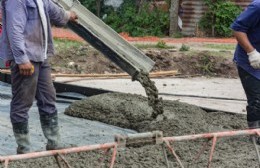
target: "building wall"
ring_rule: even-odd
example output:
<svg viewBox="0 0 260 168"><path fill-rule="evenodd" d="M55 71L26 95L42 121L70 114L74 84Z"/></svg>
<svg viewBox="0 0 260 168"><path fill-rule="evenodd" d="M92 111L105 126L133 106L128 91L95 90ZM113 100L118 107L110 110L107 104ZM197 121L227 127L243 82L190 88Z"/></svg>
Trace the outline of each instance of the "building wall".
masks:
<svg viewBox="0 0 260 168"><path fill-rule="evenodd" d="M206 5L205 5L203 0L182 0L181 5L180 5L182 9L181 16L183 24L182 30L182 34L185 35L190 36L194 36L198 33L196 32L198 24L198 23L200 19L203 15L207 9ZM243 8L244 8L253 0L231 0Z"/></svg>

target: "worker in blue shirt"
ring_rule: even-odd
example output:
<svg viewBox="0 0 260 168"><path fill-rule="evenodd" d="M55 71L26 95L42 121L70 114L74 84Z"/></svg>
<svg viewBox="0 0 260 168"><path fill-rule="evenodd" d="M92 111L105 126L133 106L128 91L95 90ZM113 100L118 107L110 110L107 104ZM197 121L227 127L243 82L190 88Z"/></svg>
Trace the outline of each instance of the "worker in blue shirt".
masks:
<svg viewBox="0 0 260 168"><path fill-rule="evenodd" d="M12 94L12 98L10 110L10 116L15 138L18 145L17 150L18 155L30 152L30 147L28 121L29 116L28 112L36 98L42 130L47 140L46 150L53 150L63 148L63 146L60 142L60 137L58 123L58 116L55 104L56 93L51 78L51 68L48 62L48 57L54 55L54 47L51 32L51 23L61 26L66 24L69 21L76 21L77 15L71 11L65 11L54 3L52 0L2 0L1 3L3 17L2 22L3 30L0 39L0 57L4 60L11 62L10 68L11 70Z"/></svg>
<svg viewBox="0 0 260 168"><path fill-rule="evenodd" d="M247 120L249 128L260 128L260 52L260 1L252 1L249 5L236 19L231 26L234 32L234 36L236 37L238 43L235 52L234 57L234 61L237 65L238 73L245 92L247 97L248 106L246 107L247 111ZM260 137L256 137L257 144L260 144Z"/></svg>

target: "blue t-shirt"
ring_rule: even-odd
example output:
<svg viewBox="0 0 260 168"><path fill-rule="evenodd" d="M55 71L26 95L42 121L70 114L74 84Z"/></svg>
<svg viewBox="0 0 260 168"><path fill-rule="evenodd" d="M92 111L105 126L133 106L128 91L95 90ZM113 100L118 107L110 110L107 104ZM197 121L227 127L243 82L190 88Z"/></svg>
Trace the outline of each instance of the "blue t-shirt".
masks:
<svg viewBox="0 0 260 168"><path fill-rule="evenodd" d="M243 32L247 34L249 40L254 48L259 52L260 52L260 1L256 0L258 1L253 1L236 19L231 26L231 28L235 31ZM238 66L239 66L249 73L255 77L260 80L260 69L255 69L251 66L250 65L246 51L238 44L235 51L234 58L234 62L236 62Z"/></svg>

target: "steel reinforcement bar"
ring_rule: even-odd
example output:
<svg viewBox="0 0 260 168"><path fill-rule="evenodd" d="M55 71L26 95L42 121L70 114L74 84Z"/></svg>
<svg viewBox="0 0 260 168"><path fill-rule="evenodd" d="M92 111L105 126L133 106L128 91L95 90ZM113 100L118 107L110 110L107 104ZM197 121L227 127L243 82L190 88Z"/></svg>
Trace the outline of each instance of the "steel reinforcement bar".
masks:
<svg viewBox="0 0 260 168"><path fill-rule="evenodd" d="M225 137L235 136L252 135L259 135L260 137L260 129L249 129L247 130L228 131L223 132L209 133L201 134L187 135L183 136L167 137L163 137L163 140L166 141L176 141L193 140L203 138L211 138L218 137L216 138Z"/></svg>
<svg viewBox="0 0 260 168"><path fill-rule="evenodd" d="M249 129L247 130L228 131L222 132L210 133L189 135L169 137L163 137L162 132L158 131L150 132L146 133L130 134L126 136L124 135L117 135L115 138L115 142L78 147L69 148L58 150L36 152L25 154L18 155L0 156L0 162L3 162L5 164L5 168L7 168L10 161L39 158L42 157L53 156L57 159L57 164L61 167L59 162L57 158L59 156L64 162L67 167L71 167L63 155L66 154L82 152L97 150L104 149L112 149L113 147L113 152L111 158L110 168L113 167L116 159L117 149L119 147L124 147L133 144L144 144L144 142L152 144L161 144L164 151L164 143L169 150L182 168L184 167L180 159L177 155L174 149L170 144L170 142L184 141L188 140L205 139L212 140L212 144L208 164L208 168L211 167L211 162L213 158L213 155L217 141L217 138L239 136L249 136L251 135L260 136L260 129ZM253 144L254 142L259 162L260 166L260 160L258 148L256 145L255 139L253 139ZM164 152L165 161L168 168L170 167L166 153ZM201 153L205 150L205 145L197 158L198 159Z"/></svg>
<svg viewBox="0 0 260 168"><path fill-rule="evenodd" d="M179 163L180 167L184 168L184 167L180 159L175 152L173 148L170 144L169 142L173 142L189 140L203 139L207 139L212 140L212 142L210 154L207 167L210 168L213 158L214 151L217 143L217 139L220 138L225 137L244 136L253 135L260 136L260 129L249 129L247 130L228 131L224 132L210 133L200 134L190 135L171 137L166 137L162 138L166 145L177 161ZM256 144L256 142L255 137L252 137L253 143L254 144L257 156L259 163L259 167L260 165L260 156L258 147ZM201 151L199 153L196 159L198 159L203 152L204 151L206 150L206 146L209 144L207 142L203 147Z"/></svg>
<svg viewBox="0 0 260 168"><path fill-rule="evenodd" d="M57 156L66 154L83 152L96 150L103 149L109 149L114 148L113 155L111 159L111 166L109 167L113 167L116 155L117 147L117 143L115 142L111 142L113 143L98 144L85 146L69 148L58 150L45 151L28 153L26 154L15 155L3 156L0 157L0 162L4 162L5 163L5 167L7 168L10 161L14 161L21 160L38 158L52 156ZM64 160L63 157L62 159ZM68 165L67 167L69 167Z"/></svg>

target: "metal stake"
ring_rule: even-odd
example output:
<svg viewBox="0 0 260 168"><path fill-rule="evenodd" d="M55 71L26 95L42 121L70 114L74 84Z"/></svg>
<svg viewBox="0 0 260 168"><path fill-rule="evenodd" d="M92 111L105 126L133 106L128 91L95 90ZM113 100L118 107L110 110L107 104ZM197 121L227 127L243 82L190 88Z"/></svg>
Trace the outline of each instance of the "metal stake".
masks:
<svg viewBox="0 0 260 168"><path fill-rule="evenodd" d="M111 160L110 168L113 168L116 158L117 150L117 145L115 145L113 149L113 152Z"/></svg>
<svg viewBox="0 0 260 168"><path fill-rule="evenodd" d="M59 168L62 168L62 165L57 155L54 156L54 157L57 163Z"/></svg>
<svg viewBox="0 0 260 168"><path fill-rule="evenodd" d="M5 162L5 168L8 168L9 160L10 159L6 159Z"/></svg>
<svg viewBox="0 0 260 168"><path fill-rule="evenodd" d="M208 168L212 167L211 166L212 158L213 160L213 155L215 148L217 140L217 136L214 136L212 140L212 145L211 149L210 156L208 163Z"/></svg>
<svg viewBox="0 0 260 168"><path fill-rule="evenodd" d="M171 168L170 167L167 155L164 145L163 144L161 145L163 153L165 159L166 165L167 168Z"/></svg>
<svg viewBox="0 0 260 168"><path fill-rule="evenodd" d="M180 159L176 153L173 148L170 144L169 141L164 140L167 146L170 150L172 154L173 154L179 164L181 168L185 168L184 167Z"/></svg>
<svg viewBox="0 0 260 168"><path fill-rule="evenodd" d="M254 136L252 136L252 139L256 152L259 163L259 168L260 166L260 156L258 146L256 142L256 137Z"/></svg>

